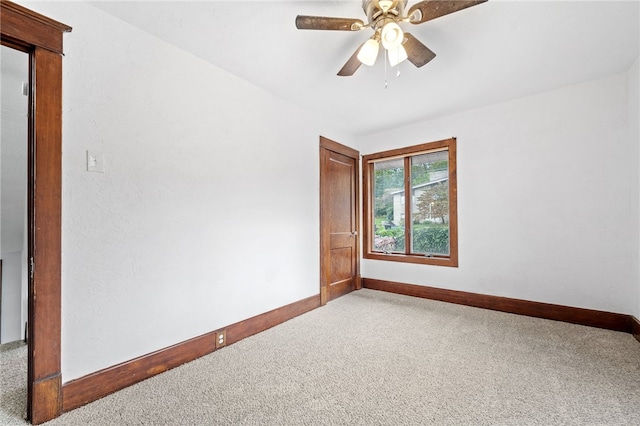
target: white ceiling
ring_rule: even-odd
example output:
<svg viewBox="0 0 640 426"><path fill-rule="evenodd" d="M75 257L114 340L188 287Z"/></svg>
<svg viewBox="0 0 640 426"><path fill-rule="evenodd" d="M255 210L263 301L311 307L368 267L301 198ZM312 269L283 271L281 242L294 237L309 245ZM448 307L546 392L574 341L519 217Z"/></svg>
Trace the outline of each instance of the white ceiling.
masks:
<svg viewBox="0 0 640 426"><path fill-rule="evenodd" d="M388 87L385 91L385 70L381 56L374 67L362 66L353 77L338 77L336 73L361 43L372 35L370 28L357 32L296 30L295 19L297 14L359 18L366 21L360 0L298 1L107 1L93 2L97 7L270 92L325 117L337 125L355 134L365 134L426 118L444 115L626 71L639 55L640 31L640 1L507 1L493 0L419 25L403 24L404 31L409 31L438 55L433 61L419 69L407 62L400 65L401 76L397 79L393 70L387 70ZM409 0L409 6L417 1Z"/></svg>
<svg viewBox="0 0 640 426"><path fill-rule="evenodd" d="M341 127L356 134L368 133L421 119L444 115L593 79L627 70L639 54L640 1L505 1L493 0L419 25L403 24L404 31L409 31L438 55L433 61L419 69L407 62L400 65L401 76L396 79L394 71L388 70L388 89L384 89L385 73L381 56L373 68L362 66L353 77L338 77L336 73L361 43L372 35L370 28L357 32L296 30L295 19L297 14L361 18L367 21L359 0L325 1L150 1L121 2L105 1L93 3L98 7L278 96L324 116Z"/></svg>

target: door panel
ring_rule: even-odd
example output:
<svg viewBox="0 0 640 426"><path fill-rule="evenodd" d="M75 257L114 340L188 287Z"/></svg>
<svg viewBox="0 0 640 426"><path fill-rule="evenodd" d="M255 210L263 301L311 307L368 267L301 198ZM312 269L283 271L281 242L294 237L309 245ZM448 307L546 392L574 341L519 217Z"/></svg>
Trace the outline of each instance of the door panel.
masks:
<svg viewBox="0 0 640 426"><path fill-rule="evenodd" d="M332 284L341 281L349 280L353 279L353 269L352 267L353 251L351 247L341 247L339 248L332 248L331 252L330 273L330 283Z"/></svg>
<svg viewBox="0 0 640 426"><path fill-rule="evenodd" d="M352 149L328 140L321 137L321 304L359 288L359 251L358 228L358 164L359 154Z"/></svg>

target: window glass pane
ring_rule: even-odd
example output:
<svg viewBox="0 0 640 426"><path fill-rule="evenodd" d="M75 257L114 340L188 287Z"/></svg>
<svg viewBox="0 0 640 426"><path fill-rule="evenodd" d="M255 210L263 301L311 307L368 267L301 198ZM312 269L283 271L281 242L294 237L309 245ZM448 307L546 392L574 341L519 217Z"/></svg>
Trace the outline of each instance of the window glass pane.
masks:
<svg viewBox="0 0 640 426"><path fill-rule="evenodd" d="M404 252L405 248L404 233L405 217L404 172L404 160L402 158L374 163L373 196L373 212L374 220L373 227L374 231L373 246L373 251L394 252Z"/></svg>
<svg viewBox="0 0 640 426"><path fill-rule="evenodd" d="M448 150L417 155L411 158L411 174L412 202L411 253L449 255L450 250L449 235L449 211Z"/></svg>

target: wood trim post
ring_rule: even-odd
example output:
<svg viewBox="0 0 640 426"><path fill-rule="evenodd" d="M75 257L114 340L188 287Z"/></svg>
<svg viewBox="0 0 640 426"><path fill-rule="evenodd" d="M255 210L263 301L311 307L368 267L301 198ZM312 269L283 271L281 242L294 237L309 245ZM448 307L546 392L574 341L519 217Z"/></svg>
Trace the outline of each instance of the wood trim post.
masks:
<svg viewBox="0 0 640 426"><path fill-rule="evenodd" d="M327 199L328 195L328 188L324 185L322 177L328 167L328 153L326 149L322 144L323 138L321 137L321 142L319 151L320 159L320 210L319 214L320 232L320 305L323 306L327 304L329 300L329 274L330 268L329 257L325 254L329 252L329 231L322 225L326 220L326 211L322 205L322 200Z"/></svg>
<svg viewBox="0 0 640 426"><path fill-rule="evenodd" d="M33 85L35 89L34 104L35 139L33 145L32 171L28 174L35 177L31 185L33 210L30 227L32 249L30 253L34 267L29 290L29 390L29 417L35 425L61 415L62 406L61 385L61 166L62 140L61 127L62 93L61 89L62 73L62 60L59 54L36 47L33 53Z"/></svg>

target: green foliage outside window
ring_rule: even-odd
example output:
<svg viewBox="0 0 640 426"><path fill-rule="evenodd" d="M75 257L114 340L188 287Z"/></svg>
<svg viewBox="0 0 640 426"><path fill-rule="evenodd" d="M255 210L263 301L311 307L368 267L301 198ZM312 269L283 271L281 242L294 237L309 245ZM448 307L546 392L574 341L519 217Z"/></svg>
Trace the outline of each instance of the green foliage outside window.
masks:
<svg viewBox="0 0 640 426"><path fill-rule="evenodd" d="M429 226L431 227L418 228L414 228L413 233L413 252L428 254L449 254L449 228L445 226Z"/></svg>

